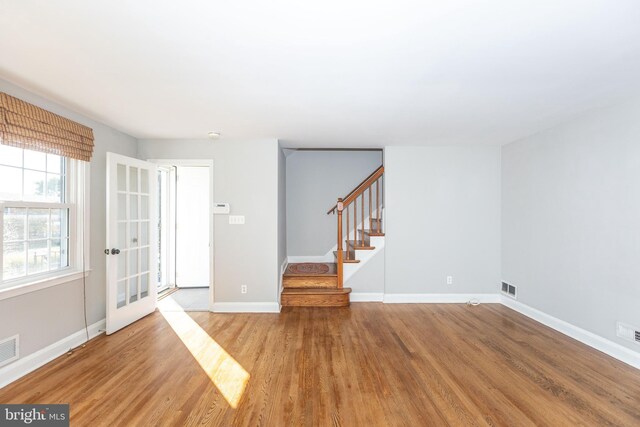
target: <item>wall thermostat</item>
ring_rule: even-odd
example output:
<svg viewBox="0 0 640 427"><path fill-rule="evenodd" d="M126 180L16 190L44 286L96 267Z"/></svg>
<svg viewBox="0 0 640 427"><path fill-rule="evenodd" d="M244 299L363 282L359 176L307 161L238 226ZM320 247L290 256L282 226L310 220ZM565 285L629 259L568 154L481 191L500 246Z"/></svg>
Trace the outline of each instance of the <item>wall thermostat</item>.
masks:
<svg viewBox="0 0 640 427"><path fill-rule="evenodd" d="M230 204L228 203L221 203L218 202L214 203L213 213L217 215L222 214L229 214L230 212Z"/></svg>

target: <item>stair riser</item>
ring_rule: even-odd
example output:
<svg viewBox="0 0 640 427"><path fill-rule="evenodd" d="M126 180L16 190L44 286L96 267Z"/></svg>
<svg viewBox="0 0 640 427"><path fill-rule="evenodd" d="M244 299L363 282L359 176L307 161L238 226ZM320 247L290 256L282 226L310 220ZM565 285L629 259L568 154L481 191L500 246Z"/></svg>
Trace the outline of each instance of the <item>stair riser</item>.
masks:
<svg viewBox="0 0 640 427"><path fill-rule="evenodd" d="M369 230L365 230L365 239L369 239L365 241L371 242L370 241L370 238L373 237L384 237L385 234L380 232ZM359 239L362 234L362 230L358 230L359 235Z"/></svg>
<svg viewBox="0 0 640 427"><path fill-rule="evenodd" d="M333 276L324 277L322 276L284 276L283 279L283 286L286 288L337 288L337 277Z"/></svg>
<svg viewBox="0 0 640 427"><path fill-rule="evenodd" d="M282 294L281 301L282 306L313 307L344 307L349 306L349 294L323 295L290 295Z"/></svg>
<svg viewBox="0 0 640 427"><path fill-rule="evenodd" d="M347 255L347 251L343 251L343 262L346 263L358 263L359 261L356 257L355 251L351 250L349 251L348 252L348 258ZM334 251L334 256L337 258L338 251Z"/></svg>

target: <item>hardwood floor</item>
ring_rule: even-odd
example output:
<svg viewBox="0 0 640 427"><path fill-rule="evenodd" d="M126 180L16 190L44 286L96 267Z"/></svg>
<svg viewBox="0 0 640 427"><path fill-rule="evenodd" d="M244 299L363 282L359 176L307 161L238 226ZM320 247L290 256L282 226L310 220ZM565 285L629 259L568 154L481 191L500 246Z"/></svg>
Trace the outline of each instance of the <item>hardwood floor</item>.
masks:
<svg viewBox="0 0 640 427"><path fill-rule="evenodd" d="M155 313L109 337L101 336L71 355L62 357L0 391L0 403L70 403L72 426L125 425L266 425L396 426L483 425L524 426L605 425L640 426L640 372L499 305L401 305L374 303L354 303L348 309L285 308L281 314Z"/></svg>

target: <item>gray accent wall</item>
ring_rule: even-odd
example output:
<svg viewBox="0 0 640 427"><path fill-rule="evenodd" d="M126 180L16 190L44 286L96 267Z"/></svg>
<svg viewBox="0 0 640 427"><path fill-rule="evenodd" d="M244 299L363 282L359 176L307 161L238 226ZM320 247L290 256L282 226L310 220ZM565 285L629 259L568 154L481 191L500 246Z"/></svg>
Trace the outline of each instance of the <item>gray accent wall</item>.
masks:
<svg viewBox="0 0 640 427"><path fill-rule="evenodd" d="M385 258L385 294L497 293L500 278L500 147L386 147L385 152L385 231L386 235ZM446 276L453 276L453 285L446 285Z"/></svg>
<svg viewBox="0 0 640 427"><path fill-rule="evenodd" d="M382 150L363 151L329 150L300 150L290 153L286 160L286 180L287 202L286 208L287 240L287 255L292 256L323 256L336 244L336 216L327 215L327 211L336 203L337 198L345 196L382 164Z"/></svg>
<svg viewBox="0 0 640 427"><path fill-rule="evenodd" d="M617 320L640 328L640 100L615 107L592 112L578 119L504 147L502 153L503 183L502 224L502 278L517 287L519 301L543 312L636 351L640 350L638 344L618 338L615 332Z"/></svg>
<svg viewBox="0 0 640 427"><path fill-rule="evenodd" d="M214 222L214 295L215 303L231 302L235 303L256 302L277 303L279 276L279 234L278 230L279 178L278 164L280 157L280 148L276 139L249 141L173 140L139 140L139 159L214 159L214 198L216 202L228 202L231 206L231 215L244 215L246 223L242 225L229 225L228 215L216 215ZM249 288L246 294L241 293L242 284Z"/></svg>
<svg viewBox="0 0 640 427"><path fill-rule="evenodd" d="M92 128L94 132L95 146L90 168L90 263L88 267L91 271L86 280L87 288L87 319L90 325L105 318L106 304L106 260L103 252L106 242L106 152L109 151L136 158L137 142L134 138L58 105L8 82L0 80L0 90L16 97L83 124ZM27 356L84 328L83 301L83 280L78 280L0 301L0 339L19 333L21 358Z"/></svg>

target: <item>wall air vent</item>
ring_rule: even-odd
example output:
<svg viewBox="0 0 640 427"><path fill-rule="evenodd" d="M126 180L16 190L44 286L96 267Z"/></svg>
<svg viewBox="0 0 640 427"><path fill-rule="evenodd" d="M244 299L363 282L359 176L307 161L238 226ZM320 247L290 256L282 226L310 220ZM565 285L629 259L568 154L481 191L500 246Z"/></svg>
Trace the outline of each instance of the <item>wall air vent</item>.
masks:
<svg viewBox="0 0 640 427"><path fill-rule="evenodd" d="M631 341L633 341L640 344L640 329L621 322L617 322L616 327L616 333L618 337Z"/></svg>
<svg viewBox="0 0 640 427"><path fill-rule="evenodd" d="M11 337L4 339L0 341L0 367L8 364L18 359L19 357L19 334Z"/></svg>
<svg viewBox="0 0 640 427"><path fill-rule="evenodd" d="M516 298L517 289L516 287L505 282L502 282L501 289L502 293L506 294L514 298Z"/></svg>

